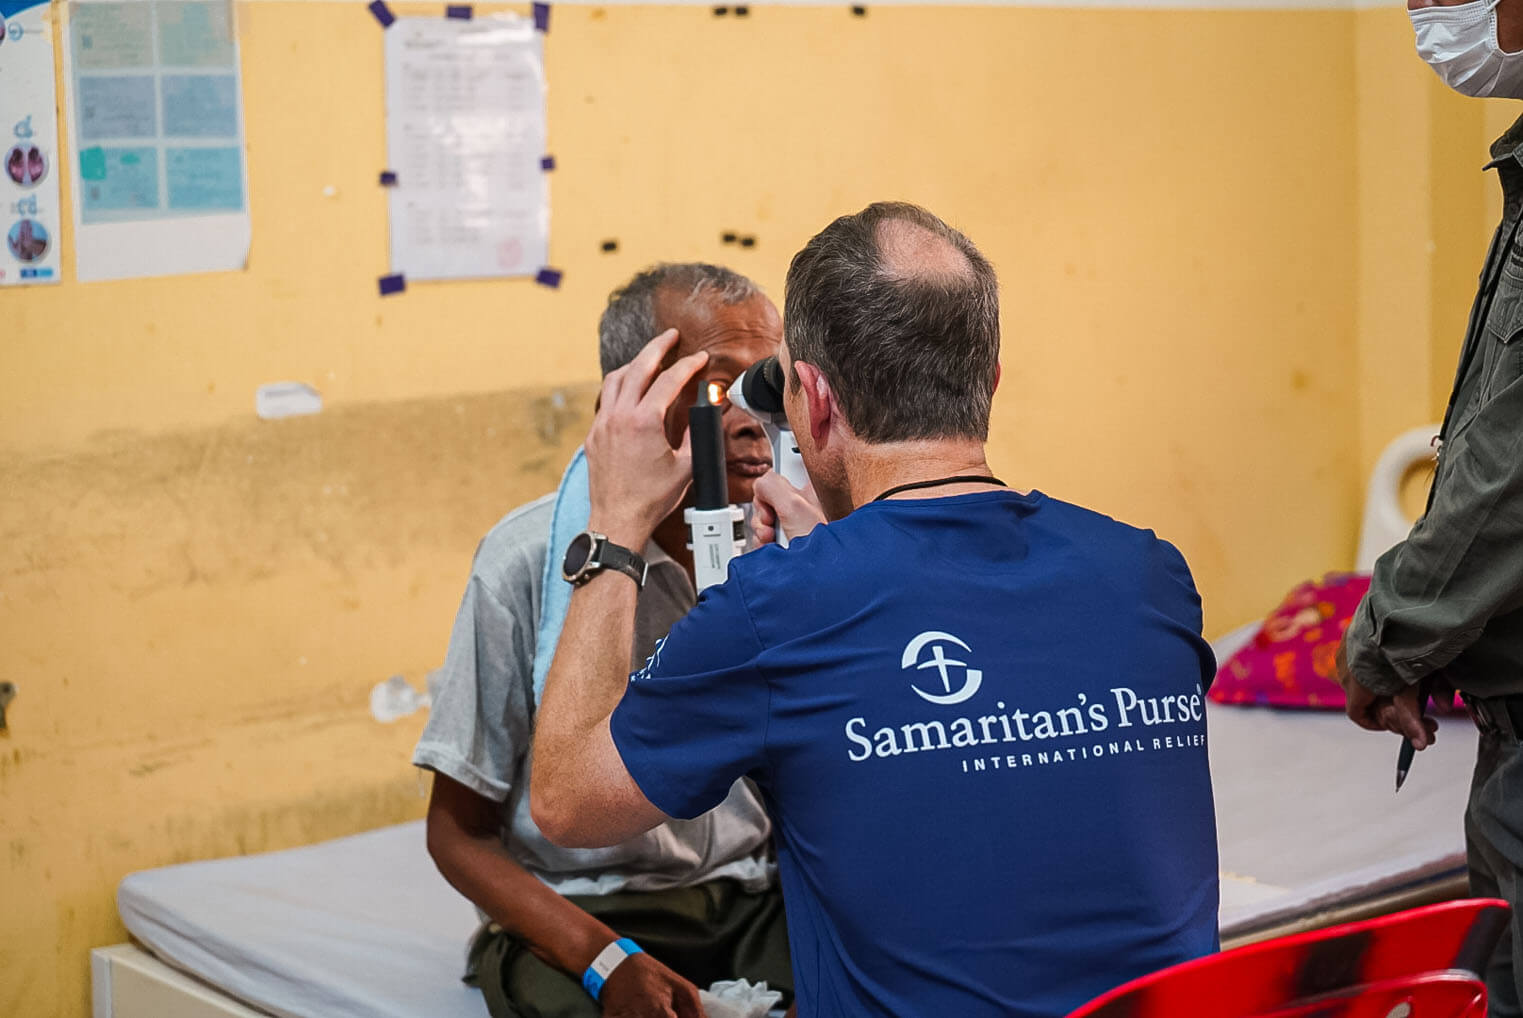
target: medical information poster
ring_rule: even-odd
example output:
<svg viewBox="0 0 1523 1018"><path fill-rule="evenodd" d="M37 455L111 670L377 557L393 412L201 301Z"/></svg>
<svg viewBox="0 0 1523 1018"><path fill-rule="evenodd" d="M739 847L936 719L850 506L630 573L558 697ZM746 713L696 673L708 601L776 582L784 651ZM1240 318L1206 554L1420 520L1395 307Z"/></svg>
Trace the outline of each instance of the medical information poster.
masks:
<svg viewBox="0 0 1523 1018"><path fill-rule="evenodd" d="M533 275L546 264L549 225L548 186L541 164L546 144L545 85L541 36L531 20L511 14L477 19L400 18L385 33L387 168L397 176L389 200L392 269L412 281Z"/></svg>
<svg viewBox="0 0 1523 1018"><path fill-rule="evenodd" d="M246 264L250 238L239 57L231 0L78 0L68 5L65 37L67 106L74 160L72 179L77 276L82 281L240 269Z"/></svg>
<svg viewBox="0 0 1523 1018"><path fill-rule="evenodd" d="M48 3L31 0L0 0L0 165L0 229L4 234L4 245L0 252L0 286L57 283L60 278L61 206L56 161L58 149L53 37Z"/></svg>

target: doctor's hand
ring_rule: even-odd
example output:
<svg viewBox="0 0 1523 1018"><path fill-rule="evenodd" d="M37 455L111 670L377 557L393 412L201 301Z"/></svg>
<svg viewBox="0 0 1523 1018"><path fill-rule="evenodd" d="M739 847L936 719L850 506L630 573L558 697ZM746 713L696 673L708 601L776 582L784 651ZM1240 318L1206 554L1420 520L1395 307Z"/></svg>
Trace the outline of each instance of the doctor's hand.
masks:
<svg viewBox="0 0 1523 1018"><path fill-rule="evenodd" d="M627 957L609 977L601 992L600 1001L604 1018L705 1018L697 988L648 954L642 953Z"/></svg>
<svg viewBox="0 0 1523 1018"><path fill-rule="evenodd" d="M663 372L660 365L677 343L678 332L671 328L647 344L632 362L606 375L600 395L598 409L585 444L589 476L590 509L589 528L603 533L616 543L640 553L660 521L678 507L691 481L691 453L686 429L680 446L674 449L666 436L665 423L668 410L707 362L708 354L701 352L681 358Z"/></svg>
<svg viewBox="0 0 1523 1018"><path fill-rule="evenodd" d="M825 517L811 483L801 490L795 487L774 470L770 470L755 481L753 489L753 507L752 528L759 544L776 543L778 524L790 540L804 536L816 526L825 522Z"/></svg>

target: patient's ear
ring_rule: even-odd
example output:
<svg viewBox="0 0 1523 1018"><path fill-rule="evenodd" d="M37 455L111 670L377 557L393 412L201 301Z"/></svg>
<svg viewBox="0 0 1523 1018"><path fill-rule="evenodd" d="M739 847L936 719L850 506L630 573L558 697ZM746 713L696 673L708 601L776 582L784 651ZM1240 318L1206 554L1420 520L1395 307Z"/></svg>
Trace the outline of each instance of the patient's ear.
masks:
<svg viewBox="0 0 1523 1018"><path fill-rule="evenodd" d="M997 361L996 365L993 390L997 392L1002 376L1002 364Z"/></svg>

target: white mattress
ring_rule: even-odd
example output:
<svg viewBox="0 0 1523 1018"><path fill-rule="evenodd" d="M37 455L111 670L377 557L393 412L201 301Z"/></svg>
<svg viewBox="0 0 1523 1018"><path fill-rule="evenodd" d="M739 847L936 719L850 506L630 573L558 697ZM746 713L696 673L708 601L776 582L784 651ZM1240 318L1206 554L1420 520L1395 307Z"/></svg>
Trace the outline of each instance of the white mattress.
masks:
<svg viewBox="0 0 1523 1018"><path fill-rule="evenodd" d="M279 1018L487 1018L481 993L461 983L466 944L478 921L474 908L441 878L426 851L423 822L418 821L294 850L161 868L128 875L118 890L118 908L128 930L162 959Z"/></svg>
<svg viewBox="0 0 1523 1018"><path fill-rule="evenodd" d="M480 993L459 983L466 943L477 922L474 908L441 879L426 852L423 825L418 821L318 845L276 853L169 867L130 875L121 885L117 902L126 927L159 957L280 1018L486 1018ZM1221 925L1226 937L1456 873L1463 867L1463 813L1476 733L1463 719L1445 720L1436 746L1418 756L1403 792L1392 794L1398 738L1363 732L1333 712L1296 712L1210 705L1208 715L1223 875Z"/></svg>
<svg viewBox="0 0 1523 1018"><path fill-rule="evenodd" d="M1222 881L1221 929L1226 938L1301 916L1464 872L1463 819L1477 736L1474 726L1463 716L1441 718L1437 744L1417 755L1401 793L1393 792L1399 736L1364 732L1335 711L1301 711L1209 704L1208 713L1209 746L1217 810ZM1219 661L1252 638L1256 624L1216 641Z"/></svg>

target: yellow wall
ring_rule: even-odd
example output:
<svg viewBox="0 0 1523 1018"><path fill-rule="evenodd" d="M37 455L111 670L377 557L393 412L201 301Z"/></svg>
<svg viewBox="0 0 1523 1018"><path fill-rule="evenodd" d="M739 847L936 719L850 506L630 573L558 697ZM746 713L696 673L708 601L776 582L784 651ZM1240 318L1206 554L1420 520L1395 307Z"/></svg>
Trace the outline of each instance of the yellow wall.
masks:
<svg viewBox="0 0 1523 1018"><path fill-rule="evenodd" d="M1261 613L1297 579L1350 562L1365 468L1389 434L1431 416L1452 367L1456 307L1482 253L1488 197L1477 166L1499 113L1450 103L1411 54L1400 11L1198 12L875 7L861 20L845 8L753 8L748 20L715 19L706 8L556 7L547 46L553 185L552 262L567 271L559 292L521 281L422 286L383 301L374 280L386 270L380 31L360 4L240 2L254 243L248 272L0 292L0 675L21 687L0 745L0 1015L87 1014L87 947L123 939L111 894L123 873L163 863L289 846L420 815L420 784L406 762L421 719L380 726L366 712L369 687L394 672L417 681L440 660L475 540L506 508L548 488L586 423L595 372L594 323L608 289L654 259L724 259L779 295L789 254L830 218L882 197L920 201L966 228L997 264L1004 286L1006 348L991 453L1001 475L1157 528L1194 564L1213 632ZM290 377L317 385L329 408L316 418L260 423L250 413L256 385ZM757 235L753 250L721 245L725 229Z"/></svg>

